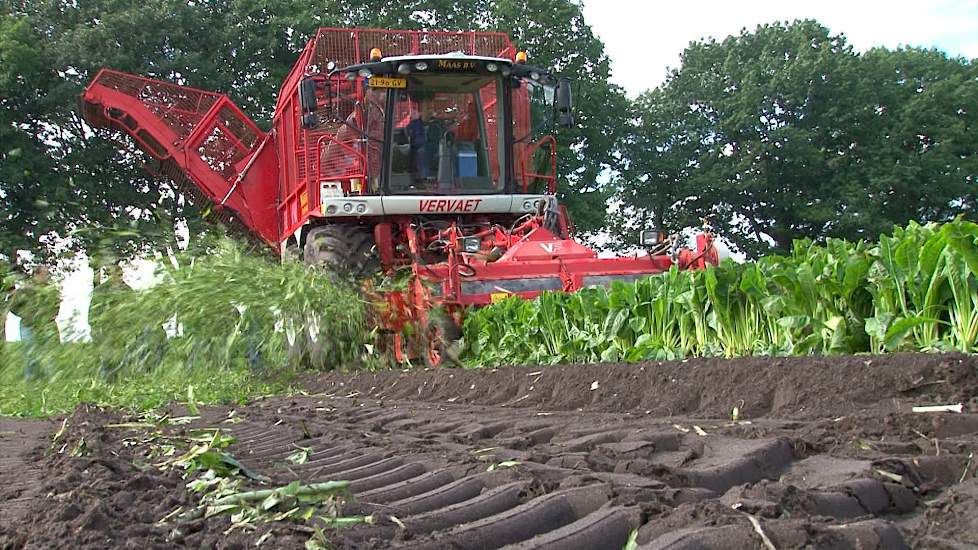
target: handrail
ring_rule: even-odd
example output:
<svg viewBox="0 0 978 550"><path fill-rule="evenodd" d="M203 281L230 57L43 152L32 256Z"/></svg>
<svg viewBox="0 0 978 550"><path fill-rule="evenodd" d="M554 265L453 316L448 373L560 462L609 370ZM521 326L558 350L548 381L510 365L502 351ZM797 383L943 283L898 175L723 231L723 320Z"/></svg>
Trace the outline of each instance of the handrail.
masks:
<svg viewBox="0 0 978 550"><path fill-rule="evenodd" d="M336 134L325 134L318 139L316 149L317 153L316 168L316 186L325 177L349 180L360 178L365 181L366 179L366 155L360 151L344 142L337 139ZM324 177L322 170L323 165L322 158L324 142L329 142L338 146L349 155L343 158L352 159L352 162L348 165L351 169L359 164L359 171L348 170L341 175L334 175L328 174Z"/></svg>
<svg viewBox="0 0 978 550"><path fill-rule="evenodd" d="M530 178L544 180L548 182L547 189L549 194L554 194L556 191L556 141L553 135L546 135L527 147L524 151L521 166L523 192L528 193L529 182ZM550 144L550 175L528 171L527 166L528 161L532 160L534 152L545 144Z"/></svg>

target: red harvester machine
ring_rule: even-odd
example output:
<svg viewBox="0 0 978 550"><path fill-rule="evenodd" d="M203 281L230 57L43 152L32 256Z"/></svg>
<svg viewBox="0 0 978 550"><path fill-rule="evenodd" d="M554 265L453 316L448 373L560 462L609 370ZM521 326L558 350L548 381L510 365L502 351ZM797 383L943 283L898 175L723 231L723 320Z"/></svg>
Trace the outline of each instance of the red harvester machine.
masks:
<svg viewBox="0 0 978 550"><path fill-rule="evenodd" d="M210 201L224 222L246 230L284 256L300 249L305 261L358 277L400 270L409 271L405 289L378 293L378 315L383 347L399 362L419 357L432 366L443 363L446 347L457 336L464 311L512 295L530 298L544 291L568 291L661 273L673 266L695 270L718 261L710 234L698 235L696 250L680 247L678 237L642 232L647 255L606 259L571 238L573 227L565 209L556 202L556 142L552 136L534 137L531 129L530 94L546 96L562 125L572 125L570 81L526 64L525 53L517 52L505 34L488 32L436 32L323 28L310 40L281 88L270 132L263 132L224 95L105 69L98 73L80 99L84 117L91 125L126 132L157 164L158 170L195 198Z"/></svg>

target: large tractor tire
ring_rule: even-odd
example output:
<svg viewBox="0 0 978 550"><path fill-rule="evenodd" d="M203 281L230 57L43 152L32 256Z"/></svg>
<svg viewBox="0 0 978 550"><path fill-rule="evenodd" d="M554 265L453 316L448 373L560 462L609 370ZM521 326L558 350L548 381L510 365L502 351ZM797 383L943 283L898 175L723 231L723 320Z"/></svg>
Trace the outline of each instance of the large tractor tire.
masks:
<svg viewBox="0 0 978 550"><path fill-rule="evenodd" d="M368 228L357 225L329 224L311 229L307 236L303 253L303 258L306 264L320 266L339 278L357 282L380 271L380 263L376 252L373 232Z"/></svg>

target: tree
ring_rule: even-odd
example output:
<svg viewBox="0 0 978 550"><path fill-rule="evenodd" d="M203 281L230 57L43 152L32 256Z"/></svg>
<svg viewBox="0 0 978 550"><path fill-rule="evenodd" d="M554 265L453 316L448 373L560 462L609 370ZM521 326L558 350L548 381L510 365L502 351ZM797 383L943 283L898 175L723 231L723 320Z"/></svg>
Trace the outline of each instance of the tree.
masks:
<svg viewBox="0 0 978 550"><path fill-rule="evenodd" d="M30 241L21 229L31 220L54 215L45 196L30 191L38 182L48 180L51 176L43 145L32 135L39 129L28 122L38 110L39 96L50 80L44 57L37 54L35 48L40 39L26 18L0 14L0 200L0 238L6 245L0 249L0 255L12 260L16 249L29 247Z"/></svg>
<svg viewBox="0 0 978 550"><path fill-rule="evenodd" d="M624 95L607 83L608 61L602 46L583 21L579 6L567 0L429 2L384 0L367 4L345 0L243 0L188 2L184 0L93 0L86 2L27 0L0 6L0 160L0 197L5 198L0 208L0 254L9 258L18 250L48 252L41 239L48 235L71 236L74 247L124 255L141 246L160 246L172 242L174 219L186 219L196 224L201 216L190 200L167 182L156 179L141 169L142 158L101 130L95 136L76 113L77 98L94 73L103 66L228 94L251 117L268 129L279 87L308 38L321 26L502 30L515 35L516 42L529 49L536 64L552 64L581 81L577 96L585 128L562 135L575 149L560 156L569 202L581 213L581 226L585 229L601 226L607 192L592 183L613 157L615 140L601 128L614 127L616 109L624 110Z"/></svg>
<svg viewBox="0 0 978 550"><path fill-rule="evenodd" d="M489 19L499 29L509 33L517 47L524 48L532 55L531 63L552 68L573 79L576 123L575 128L558 131L558 170L561 176L558 187L561 202L569 207L578 232L590 232L605 227L608 200L612 191L609 175L620 168L621 154L619 149L628 114L628 102L621 88L610 83L610 61L604 52L603 45L584 20L580 5L566 0L499 0L493 3Z"/></svg>
<svg viewBox="0 0 978 550"><path fill-rule="evenodd" d="M672 234L697 223L696 214L686 205L696 199L696 190L690 187L691 171L696 168L703 146L700 137L703 133L696 131L697 118L687 105L678 103L659 88L640 95L633 103L631 120L622 142L624 161L617 199L618 207L613 214L610 232L615 236L612 247L621 250L633 247L639 230L654 229Z"/></svg>
<svg viewBox="0 0 978 550"><path fill-rule="evenodd" d="M867 192L864 207L873 214L851 222L853 233L861 223L869 228L870 237L910 221L947 220L959 214L974 216L978 209L978 67L974 62L949 58L944 52L915 48L895 50L875 49L863 55L860 61L860 72L868 103L859 133L855 135L853 150L853 176L866 183Z"/></svg>
<svg viewBox="0 0 978 550"><path fill-rule="evenodd" d="M77 4L64 2L25 2L1 15L5 21L16 21L17 27L29 29L29 35L19 34L29 45L33 62L14 68L18 80L28 84L22 100L6 110L0 151L9 156L15 151L17 162L3 163L13 169L0 179L0 191L14 199L3 205L2 253L9 258L20 248L44 255L49 251L42 239L52 234L72 238L72 244L94 251L110 232L122 237L109 241L113 248L129 249L140 243L164 240L172 225L172 218L185 211L186 204L168 184L159 185L140 168L141 157L124 151L116 142L94 138L76 111L77 98L88 78L103 61L125 70L138 70L162 76L175 76L183 68L179 56L193 36L207 33L177 26L189 20L187 3L153 0L143 3L108 1ZM16 49L17 41L5 40L0 46L4 55Z"/></svg>
<svg viewBox="0 0 978 550"><path fill-rule="evenodd" d="M975 118L978 108L974 93L974 64L921 50L875 51L861 56L853 52L842 36L834 36L813 20L764 26L721 41L711 40L691 44L682 55L682 68L673 71L658 91L662 99L656 103L680 106L669 110L638 107L653 126L670 126L695 134L687 139L697 143L686 171L677 172L674 187L683 190L682 210L710 219L718 231L743 251L755 256L771 250L786 251L795 238L875 238L879 233L910 220L940 220L975 211ZM660 188L624 186L618 196L626 207L647 209L656 202L649 199ZM635 148L630 162L637 166L656 162L667 148Z"/></svg>
<svg viewBox="0 0 978 550"><path fill-rule="evenodd" d="M684 53L682 69L671 74L664 91L676 103L687 106L696 124L702 149L690 172L689 187L696 190L696 199L686 202L687 207L710 219L724 235L749 254L766 250L765 235L773 240L776 247L786 249L795 238L823 233L841 206L849 202L853 191L833 180L830 165L846 146L845 131L848 121L842 120L853 110L842 105L846 82L852 79L855 57L842 38L829 36L827 30L814 22L803 22L791 26L769 25L723 40L690 45Z"/></svg>

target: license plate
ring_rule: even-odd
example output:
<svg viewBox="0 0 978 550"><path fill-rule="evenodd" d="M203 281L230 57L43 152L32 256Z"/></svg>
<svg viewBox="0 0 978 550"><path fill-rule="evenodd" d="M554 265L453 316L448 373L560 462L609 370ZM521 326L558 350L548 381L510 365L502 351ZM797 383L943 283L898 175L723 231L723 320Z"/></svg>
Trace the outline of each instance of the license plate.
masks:
<svg viewBox="0 0 978 550"><path fill-rule="evenodd" d="M370 87L383 88L406 88L407 81L404 78L380 77L375 76L368 79L368 84Z"/></svg>

